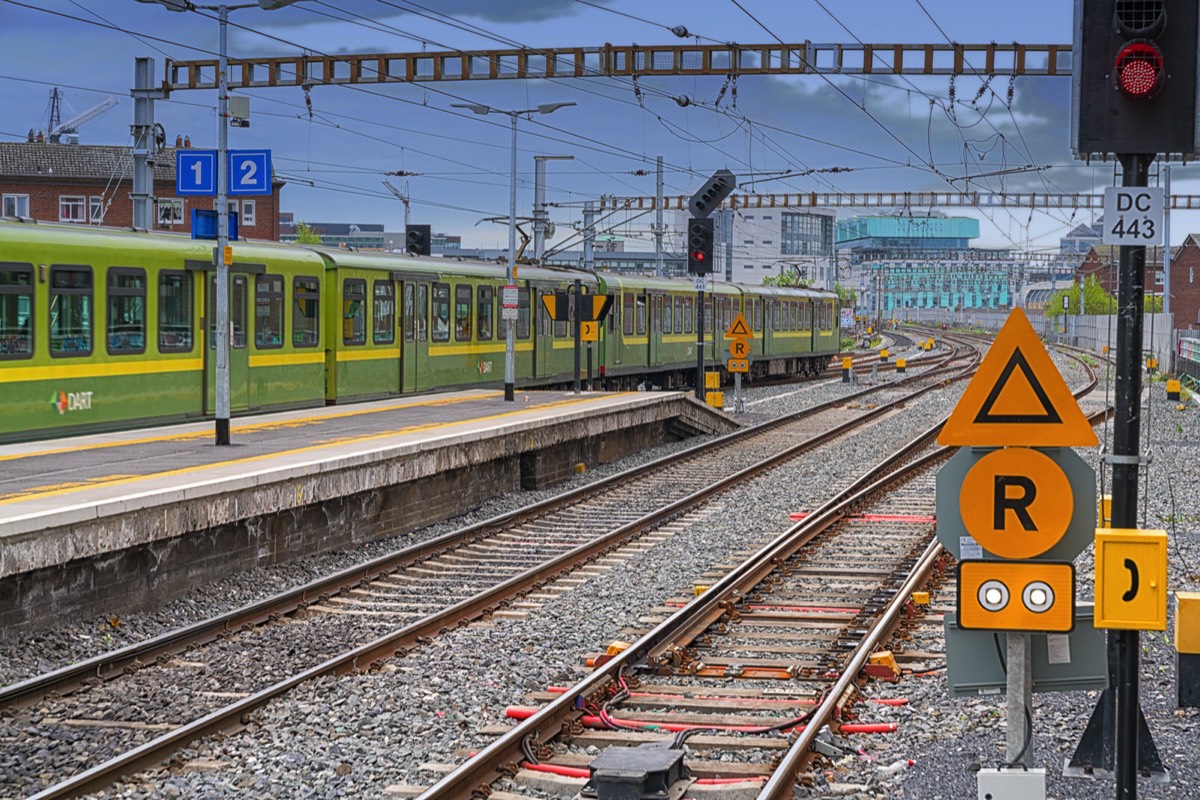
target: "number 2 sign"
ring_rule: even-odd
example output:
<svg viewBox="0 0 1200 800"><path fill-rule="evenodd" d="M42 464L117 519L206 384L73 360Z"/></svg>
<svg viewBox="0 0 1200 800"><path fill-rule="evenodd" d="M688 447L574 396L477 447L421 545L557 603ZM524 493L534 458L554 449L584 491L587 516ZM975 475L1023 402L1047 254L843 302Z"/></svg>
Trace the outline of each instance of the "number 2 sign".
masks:
<svg viewBox="0 0 1200 800"><path fill-rule="evenodd" d="M229 183L228 194L233 195L271 195L271 162L269 150L229 150Z"/></svg>

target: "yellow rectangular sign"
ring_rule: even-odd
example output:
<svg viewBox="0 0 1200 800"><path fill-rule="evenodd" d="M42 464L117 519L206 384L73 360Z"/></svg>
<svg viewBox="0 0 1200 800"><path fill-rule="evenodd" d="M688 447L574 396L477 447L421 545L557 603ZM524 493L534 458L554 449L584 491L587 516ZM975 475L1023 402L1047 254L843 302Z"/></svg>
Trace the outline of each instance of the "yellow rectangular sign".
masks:
<svg viewBox="0 0 1200 800"><path fill-rule="evenodd" d="M1164 530L1097 529L1095 541L1095 591L1094 624L1095 628L1139 630L1165 630L1167 609L1167 536Z"/></svg>
<svg viewBox="0 0 1200 800"><path fill-rule="evenodd" d="M727 360L727 371L731 373L748 373L749 369L749 361L745 359L731 359L733 358Z"/></svg>
<svg viewBox="0 0 1200 800"><path fill-rule="evenodd" d="M581 335L581 341L586 341L593 342L598 341L598 336L599 322L590 321L581 321L580 325Z"/></svg>
<svg viewBox="0 0 1200 800"><path fill-rule="evenodd" d="M1067 562L1001 561L963 560L958 565L958 626L967 629L1065 633L1074 628L1074 566Z"/></svg>

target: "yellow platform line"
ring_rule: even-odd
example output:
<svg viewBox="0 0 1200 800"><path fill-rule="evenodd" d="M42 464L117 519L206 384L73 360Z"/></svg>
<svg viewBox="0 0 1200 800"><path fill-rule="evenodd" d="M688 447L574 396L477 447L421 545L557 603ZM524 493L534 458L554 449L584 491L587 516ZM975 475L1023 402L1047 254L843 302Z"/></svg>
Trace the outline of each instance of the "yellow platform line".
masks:
<svg viewBox="0 0 1200 800"><path fill-rule="evenodd" d="M273 458L313 452L342 445L363 443L387 438L406 433L413 433L452 427L468 423L502 419L529 411L557 408L591 402L592 398L582 398L562 401L465 420L431 423L361 436L336 439L312 445L239 459L222 461L210 464L199 465L102 482L88 482L87 488L107 488L157 478L185 475L209 469L250 464ZM59 496L69 493L72 489L66 488L55 488L36 493L27 493L0 498L0 505L21 501ZM627 392L618 394L632 394Z"/></svg>
<svg viewBox="0 0 1200 800"><path fill-rule="evenodd" d="M426 406L442 406L499 396L502 392L496 391L462 397L408 402L381 407L362 408L321 415L314 415L284 420L256 422L233 426L230 433L251 433L306 424L367 414ZM124 446L169 441L186 441L213 436L210 429L195 432L146 437L116 441L63 447L18 454L0 455L0 462L28 458L103 449Z"/></svg>

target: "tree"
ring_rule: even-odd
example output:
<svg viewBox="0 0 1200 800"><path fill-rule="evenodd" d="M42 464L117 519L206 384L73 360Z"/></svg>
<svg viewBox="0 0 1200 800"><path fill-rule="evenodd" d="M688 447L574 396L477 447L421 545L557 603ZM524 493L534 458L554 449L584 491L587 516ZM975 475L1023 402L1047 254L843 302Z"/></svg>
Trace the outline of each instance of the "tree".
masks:
<svg viewBox="0 0 1200 800"><path fill-rule="evenodd" d="M762 284L766 286L771 286L801 288L812 288L813 280L801 277L800 272L795 267L787 269L782 269L779 275L772 275L764 276Z"/></svg>
<svg viewBox="0 0 1200 800"><path fill-rule="evenodd" d="M1095 276L1088 276L1083 283L1083 313L1090 315L1105 315L1116 313L1116 299L1102 287ZM1066 313L1073 316L1080 314L1080 288L1077 283L1065 289L1057 290L1052 293L1047 301L1044 312L1047 317L1053 319ZM1066 312L1063 308L1063 296L1068 298Z"/></svg>
<svg viewBox="0 0 1200 800"><path fill-rule="evenodd" d="M304 222L299 222L296 228L296 240L297 244L316 245L321 244L321 237L315 232Z"/></svg>
<svg viewBox="0 0 1200 800"><path fill-rule="evenodd" d="M840 300L840 305L844 307L853 308L857 306L857 295L856 290L844 287L840 283L834 284L834 290Z"/></svg>

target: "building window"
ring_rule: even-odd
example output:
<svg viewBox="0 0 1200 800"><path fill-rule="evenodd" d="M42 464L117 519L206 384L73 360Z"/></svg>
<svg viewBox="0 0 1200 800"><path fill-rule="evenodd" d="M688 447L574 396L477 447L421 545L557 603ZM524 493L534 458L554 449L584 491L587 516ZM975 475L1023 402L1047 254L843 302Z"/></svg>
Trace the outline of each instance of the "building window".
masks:
<svg viewBox="0 0 1200 800"><path fill-rule="evenodd" d="M752 264L744 264L744 269L748 270L752 270L754 269L754 265Z"/></svg>
<svg viewBox="0 0 1200 800"><path fill-rule="evenodd" d="M773 240L763 240L762 243L764 245L771 245L773 244Z"/></svg>
<svg viewBox="0 0 1200 800"><path fill-rule="evenodd" d="M104 202L102 197L98 196L89 196L89 219L92 224L102 224L104 216Z"/></svg>
<svg viewBox="0 0 1200 800"><path fill-rule="evenodd" d="M166 226L184 223L184 201L180 198L156 199L156 218L160 226Z"/></svg>
<svg viewBox="0 0 1200 800"><path fill-rule="evenodd" d="M391 280L376 280L373 285L373 343L378 344L391 344L395 342L395 303L394 299L395 287Z"/></svg>
<svg viewBox="0 0 1200 800"><path fill-rule="evenodd" d="M109 268L107 276L107 341L109 354L138 354L145 352L146 310L146 282L145 271L141 269Z"/></svg>
<svg viewBox="0 0 1200 800"><path fill-rule="evenodd" d="M255 225L256 201L252 200L243 200L241 203L241 216L238 223L242 227L252 227Z"/></svg>
<svg viewBox="0 0 1200 800"><path fill-rule="evenodd" d="M763 215L762 220L765 221L769 221L773 220L773 216L771 215Z"/></svg>
<svg viewBox="0 0 1200 800"><path fill-rule="evenodd" d="M86 215L87 202L85 197L81 196L60 196L59 201L59 221L63 222L84 223L87 221Z"/></svg>
<svg viewBox="0 0 1200 800"><path fill-rule="evenodd" d="M0 359L29 358L33 352L33 302L34 298L33 269L31 265L0 265Z"/></svg>
<svg viewBox="0 0 1200 800"><path fill-rule="evenodd" d="M746 214L748 215L743 215L743 219L749 221L751 221L755 219L754 215L752 215Z"/></svg>
<svg viewBox="0 0 1200 800"><path fill-rule="evenodd" d="M282 275L258 275L255 281L255 344L260 349L272 349L282 347L283 343L284 314L283 307L284 302L283 279Z"/></svg>
<svg viewBox="0 0 1200 800"><path fill-rule="evenodd" d="M158 335L160 352L190 352L193 348L193 325L192 276L187 272L163 270L159 275L158 298Z"/></svg>
<svg viewBox="0 0 1200 800"><path fill-rule="evenodd" d="M13 217L29 217L29 195L25 194L3 194L3 202L2 215Z"/></svg>
<svg viewBox="0 0 1200 800"><path fill-rule="evenodd" d="M344 279L343 286L343 341L345 345L361 345L366 343L365 322L365 311L366 281L362 279Z"/></svg>
<svg viewBox="0 0 1200 800"><path fill-rule="evenodd" d="M320 283L316 277L295 277L293 287L294 308L293 317L293 347L316 347L319 343L319 311Z"/></svg>
<svg viewBox="0 0 1200 800"><path fill-rule="evenodd" d="M92 351L92 317L93 277L91 268L82 266L53 266L50 272L49 338L51 355L57 357L89 355Z"/></svg>
<svg viewBox="0 0 1200 800"><path fill-rule="evenodd" d="M744 241L743 239L743 244L749 245L753 245L755 240L751 239L745 239Z"/></svg>

